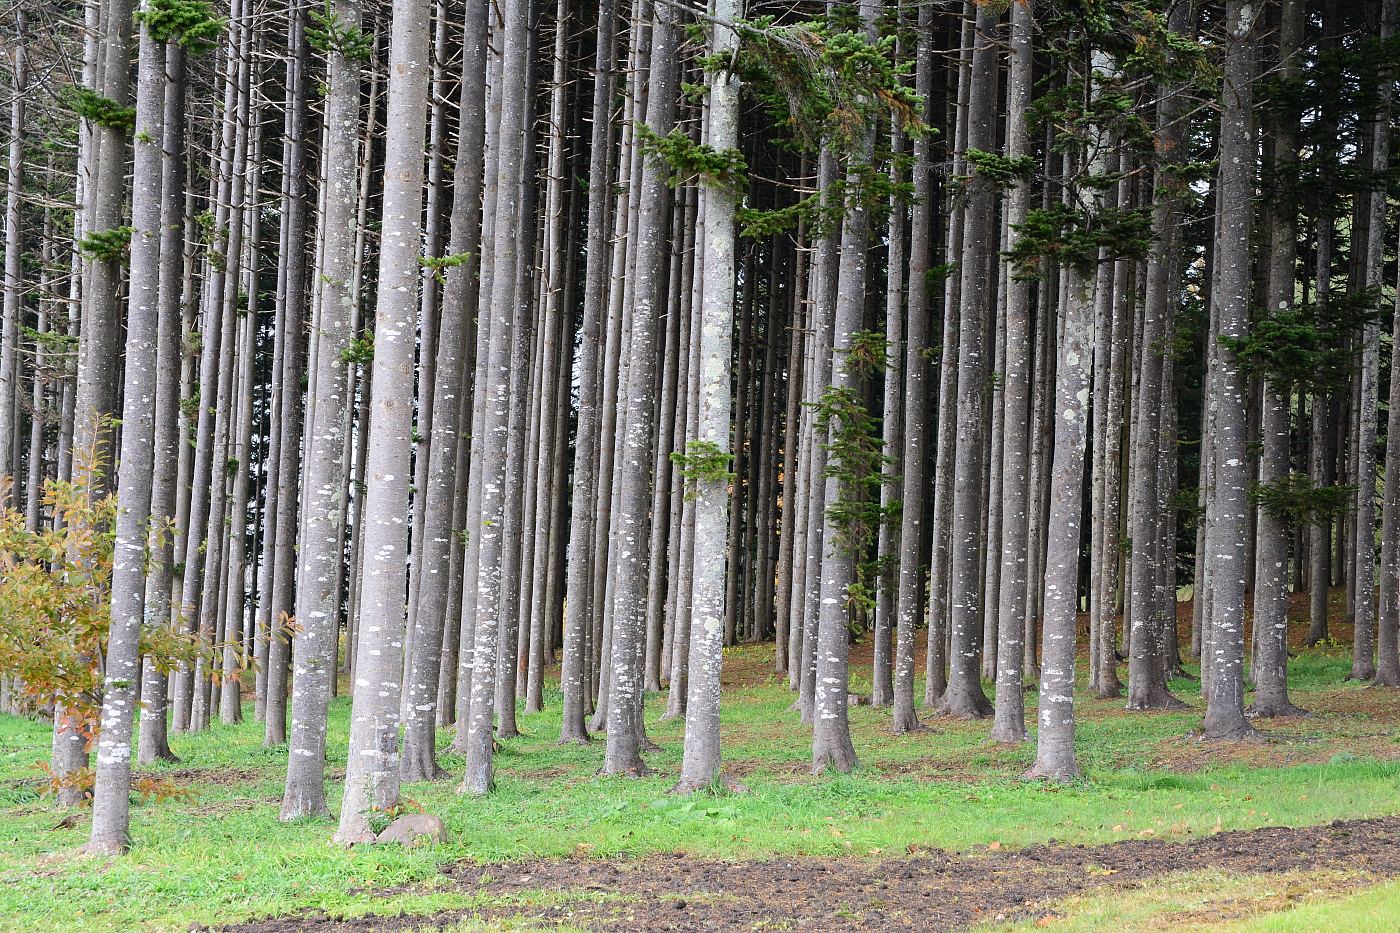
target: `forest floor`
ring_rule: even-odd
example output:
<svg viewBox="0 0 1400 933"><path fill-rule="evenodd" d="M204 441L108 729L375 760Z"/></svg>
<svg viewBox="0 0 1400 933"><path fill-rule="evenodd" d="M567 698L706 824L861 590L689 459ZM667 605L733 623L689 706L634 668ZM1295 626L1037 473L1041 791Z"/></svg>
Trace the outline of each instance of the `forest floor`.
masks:
<svg viewBox="0 0 1400 933"><path fill-rule="evenodd" d="M42 723L0 716L0 930L562 929L669 930L987 929L1134 930L1144 929L1395 930L1400 900L1400 694L1346 682L1350 647L1331 643L1299 651L1292 665L1293 698L1313 716L1259 724L1269 741L1243 745L1205 744L1195 736L1201 714L1198 682L1184 678L1172 686L1194 709L1175 713L1127 714L1119 701L1079 696L1081 783L1059 787L1019 780L1035 749L987 743L987 725L926 717L929 730L899 738L888 733L889 711L860 705L850 715L862 767L852 775L811 776L810 737L793 712L785 678L771 674L772 645L745 646L726 653L724 718L725 761L750 789L746 794L677 798L667 793L680 769L682 723L660 720L665 696L649 699L647 728L661 750L647 757L656 774L638 779L598 776L603 744L558 747L558 689L546 693L546 712L520 717L522 736L500 742L496 792L481 800L456 795L457 779L405 787L406 797L447 823L448 842L433 847L340 850L326 822L277 822L286 749L262 749L260 726L250 721L172 739L182 761L149 771L177 781L188 794L143 802L133 810L134 851L119 861L85 857L86 814L69 819L39 795L49 737ZM333 704L330 739L332 808L337 805L348 729L348 699ZM853 653L853 690L868 690L869 645ZM444 753L443 765L458 776L463 762ZM1035 693L1027 693L1028 720L1034 724Z"/></svg>

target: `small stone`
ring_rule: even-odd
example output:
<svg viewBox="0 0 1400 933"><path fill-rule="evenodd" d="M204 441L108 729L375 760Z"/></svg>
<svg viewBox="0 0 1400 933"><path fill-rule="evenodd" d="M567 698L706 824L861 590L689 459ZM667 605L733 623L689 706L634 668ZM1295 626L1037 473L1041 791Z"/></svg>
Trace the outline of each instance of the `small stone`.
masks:
<svg viewBox="0 0 1400 933"><path fill-rule="evenodd" d="M377 844L396 843L411 847L425 840L430 843L446 842L445 826L439 817L427 814L416 813L399 817L376 837Z"/></svg>

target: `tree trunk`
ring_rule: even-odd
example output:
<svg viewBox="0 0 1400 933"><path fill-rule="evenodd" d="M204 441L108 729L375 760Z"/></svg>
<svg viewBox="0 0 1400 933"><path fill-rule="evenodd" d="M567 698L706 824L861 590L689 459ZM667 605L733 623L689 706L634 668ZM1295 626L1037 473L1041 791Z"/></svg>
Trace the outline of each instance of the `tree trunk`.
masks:
<svg viewBox="0 0 1400 933"><path fill-rule="evenodd" d="M111 624L108 637L89 851L101 855L119 855L129 847L132 733L137 684L141 675L140 638L145 609L145 555L151 509L154 446L160 270L165 45L143 23L139 44L134 168L132 178L132 224L119 487L111 584ZM130 15L113 2L109 15Z"/></svg>
<svg viewBox="0 0 1400 933"><path fill-rule="evenodd" d="M399 699L406 606L405 595L407 530L402 522L408 497L415 326L421 228L423 161L429 49L429 15L426 0L395 0L392 10L386 126L394 128L387 138L372 380L374 386L367 453L363 540L365 555L360 594L362 626L352 707L348 765L337 841L346 845L367 840L372 834L369 819L371 809L387 810L397 805L399 796Z"/></svg>
<svg viewBox="0 0 1400 933"><path fill-rule="evenodd" d="M1032 350L1030 324L1032 284L1008 264L1005 309L1005 370L1003 374L1003 459L1000 494L1002 502L1002 529L995 718L990 738L1005 744L1025 741L1023 648L1025 603L1028 499L1039 492L1027 488L1029 406ZM1007 158L1024 158L1029 152L1027 113L1031 92L1033 47L1033 24L1030 6L1016 3L1011 10L1011 51L1008 81ZM1024 182L1013 187L1006 198L1007 250L1013 250L1029 211L1030 185Z"/></svg>
<svg viewBox="0 0 1400 933"><path fill-rule="evenodd" d="M1255 9L1245 0L1228 0L1226 14L1227 47L1225 59L1216 203L1232 207L1218 213L1212 298L1218 317L1221 342L1213 351L1211 389L1217 404L1213 425L1216 480L1214 526L1209 537L1217 570L1211 580L1210 669L1204 736L1210 739L1242 739L1254 734L1244 716L1244 567L1247 497L1244 377L1231 340L1243 337L1248 327L1250 203L1254 151L1249 131L1253 96L1254 61L1253 40Z"/></svg>

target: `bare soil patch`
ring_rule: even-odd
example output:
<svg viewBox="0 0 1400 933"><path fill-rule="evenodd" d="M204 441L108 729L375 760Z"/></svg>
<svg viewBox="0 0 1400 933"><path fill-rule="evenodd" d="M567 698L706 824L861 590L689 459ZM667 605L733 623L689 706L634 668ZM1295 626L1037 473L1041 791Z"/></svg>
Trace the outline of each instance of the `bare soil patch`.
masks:
<svg viewBox="0 0 1400 933"><path fill-rule="evenodd" d="M472 912L454 911L433 915L345 920L305 914L225 928L240 933L286 933L294 930L339 931L446 929L470 917L551 927L560 924L602 931L895 930L958 930L986 920L1054 917L1052 902L1071 895L1131 887L1174 872L1218 869L1235 874L1269 874L1341 867L1378 879L1400 876L1400 821L1399 817L1337 822L1321 826L1224 832L1179 843L1137 838L1101 846L1038 845L1015 851L982 850L968 855L919 850L897 859L793 857L743 862L691 858L681 853L636 859L571 859L489 864L464 861L443 872L465 893L517 901ZM1223 904L1218 915L1193 910L1190 922L1220 919L1230 912ZM546 904L529 904L529 897L543 891L553 895Z"/></svg>

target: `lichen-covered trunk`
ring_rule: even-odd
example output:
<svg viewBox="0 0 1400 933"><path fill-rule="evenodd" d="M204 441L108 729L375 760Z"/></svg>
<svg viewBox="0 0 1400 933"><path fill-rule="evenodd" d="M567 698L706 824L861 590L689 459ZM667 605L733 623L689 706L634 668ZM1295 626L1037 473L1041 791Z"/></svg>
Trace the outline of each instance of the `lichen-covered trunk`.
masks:
<svg viewBox="0 0 1400 933"><path fill-rule="evenodd" d="M1061 316L1062 331L1056 373L1053 455L1049 473L1050 497L1045 554L1043 643L1039 700L1036 760L1026 776L1064 782L1080 776L1075 753L1074 683L1081 526L1083 510L1084 451L1093 350L1092 324L1095 276L1083 269L1068 265L1061 273L1067 281Z"/></svg>
<svg viewBox="0 0 1400 933"><path fill-rule="evenodd" d="M668 191L664 165L647 158L641 172L640 206L635 233L636 254L630 322L625 408L618 462L618 496L615 575L606 749L603 774L640 774L647 770L641 758L644 685L642 666L648 577L653 426L656 403L654 387L657 345L658 304L664 299ZM654 5L646 121L649 134L665 137L674 121L675 50L678 39L673 10L663 4Z"/></svg>
<svg viewBox="0 0 1400 933"><path fill-rule="evenodd" d="M598 395L608 229L609 192L606 185L589 185L586 255L580 346L578 358L579 388L567 570L561 680L563 715L560 742L582 743L588 740L586 725L587 706L586 661L588 630L592 616L594 505L600 412ZM589 171L591 178L608 178L611 132L612 76L615 54L613 0L599 0Z"/></svg>
<svg viewBox="0 0 1400 933"><path fill-rule="evenodd" d="M957 437L952 469L957 491L951 507L948 613L950 641L948 685L938 703L939 711L958 718L986 718L993 710L982 689L980 677L982 622L980 607L980 584L984 498L984 448L982 436L987 390L986 321L992 293L986 272L987 261L995 244L994 188L989 179L974 176L965 194L964 246L959 264L960 277L957 409ZM993 7L977 6L971 65L966 148L992 152L996 144L997 54L995 40L998 15Z"/></svg>
<svg viewBox="0 0 1400 933"><path fill-rule="evenodd" d="M162 181L161 143L163 139L165 46L143 25L139 45L136 111L136 137L132 178L132 225L118 496L111 582L111 623L108 633L89 851L102 855L121 854L129 845L132 737L138 683L141 675L140 640L145 608L145 562L152 493L159 309ZM8 446L8 438L0 438L0 446Z"/></svg>
<svg viewBox="0 0 1400 933"><path fill-rule="evenodd" d="M501 624L515 625L515 619L504 614L501 596L505 547L503 522L507 513L506 492L512 350L514 333L520 215L518 196L521 169L525 104L523 97L528 6L523 0L509 0L504 9L500 90L491 94L491 108L498 108L498 147L494 175L487 175L486 184L495 189L493 266L489 294L482 291L481 314L490 316L490 336L485 385L478 388L478 404L484 407L480 471L473 470L481 489L480 524L467 530L478 542L475 600L475 624L468 717L457 728L466 730L466 774L461 791L474 794L488 793L493 785L493 728L498 641Z"/></svg>
<svg viewBox="0 0 1400 933"><path fill-rule="evenodd" d="M1029 406L1032 352L1030 325L1032 283L1008 267L1005 307L1005 369L1003 373L1003 419L1001 488L996 491L1002 502L998 627L995 718L990 737L1005 744L1025 740L1023 660L1028 505L1030 496L1040 494L1027 488ZM1006 153L1009 158L1023 158L1030 149L1025 117L1032 90L1033 27L1030 6L1018 3L1011 8L1010 59ZM1012 188L1006 200L1007 250L1013 250L1029 211L1030 187L1025 182Z"/></svg>
<svg viewBox="0 0 1400 933"><path fill-rule="evenodd" d="M900 511L896 580L892 692L892 732L900 735L920 728L915 709L915 636L919 618L924 571L921 564L927 466L927 414L929 406L932 323L931 290L928 274L932 251L931 237L933 217L932 141L924 134L913 140L912 182L914 191L909 250L908 308L903 355L904 387ZM934 74L933 9L927 5L919 7L914 90L927 102L932 95Z"/></svg>
<svg viewBox="0 0 1400 933"><path fill-rule="evenodd" d="M459 132L453 183L452 228L447 255L466 259L447 268L436 357L433 414L430 442L424 454L428 460L417 603L405 685L406 711L400 776L405 783L445 776L436 759L435 742L439 703L445 699L438 686L442 671L456 669L455 655L449 664L443 659L443 639L449 625L456 631L459 621L450 615L449 576L459 456L461 395L467 389L464 377L470 331L468 324L478 306L475 282L480 244L481 190L484 164L480 154L484 139L486 32L484 2L475 0L467 12L459 112Z"/></svg>
<svg viewBox="0 0 1400 933"><path fill-rule="evenodd" d="M425 113L428 84L429 7L426 0L395 0L392 9L386 125L393 128L386 141L383 201L372 375L374 389L368 430L360 600L361 626L352 702L348 761L337 841L347 845L371 837L370 811L390 809L399 802L399 701L406 605L406 553L408 530L403 523L408 500L415 330L418 303Z"/></svg>
<svg viewBox="0 0 1400 933"><path fill-rule="evenodd" d="M314 392L308 395L308 442L302 486L304 493L295 588L297 630L292 643L291 731L288 740L288 768L280 817L284 820L329 816L324 790L328 703L337 668L336 645L339 628L338 581L342 562L347 412L351 406L343 357L352 339L350 290L354 272L354 223L358 186L357 134L359 123L360 63L339 50L331 52L325 114L327 127L317 277L320 288L319 312L312 340ZM357 0L336 0L334 15L349 28L360 29L361 13ZM299 213L304 210L305 190L294 180L288 194L289 207ZM295 50L302 66L295 71L296 84L306 81L304 36L297 34ZM305 155L294 151L290 155L293 165ZM288 227L304 223L300 216L293 217ZM303 244L293 241L288 248L300 251ZM284 385L282 392L296 394L295 388ZM304 30L305 22L298 17L297 30ZM289 120L288 128L294 135L298 128ZM290 148L300 149L292 134ZM299 320L289 320L286 326L299 326Z"/></svg>
<svg viewBox="0 0 1400 933"><path fill-rule="evenodd" d="M1288 655L1287 623L1289 570L1289 535L1282 516L1262 506L1257 509L1253 629L1256 648L1252 673L1257 694L1249 712L1256 717L1295 715L1303 712L1289 701L1287 677ZM1266 308L1268 314L1286 313L1294 307L1296 252L1296 200L1283 192L1276 194L1268 218L1269 227ZM1259 486L1268 487L1288 477L1290 456L1289 385L1278 376L1263 380L1260 431ZM1281 77L1287 81L1298 75L1297 51L1301 40L1304 6L1302 0L1284 0L1281 11L1278 54ZM1297 114L1290 114L1277 121L1271 146L1277 171L1296 161ZM1386 579L1382 576L1382 613L1384 617ZM1400 457L1400 437L1392 443Z"/></svg>
<svg viewBox="0 0 1400 933"><path fill-rule="evenodd" d="M1376 460L1375 443L1378 424L1378 395L1380 340L1380 321L1374 317L1365 325L1358 449L1358 492L1356 522L1356 621L1354 629L1352 679L1372 679L1400 686L1400 664L1395 655L1400 613L1391 584L1391 603L1382 605L1386 635L1382 663L1387 669L1383 679L1375 658L1379 633L1375 602L1375 538ZM1365 288L1376 295L1379 306L1384 273L1387 208L1385 184L1376 182L1366 194L1364 204L1368 220L1361 276ZM1377 100L1368 126L1371 168L1377 178L1383 177L1390 166L1391 121L1395 74L1393 58L1382 58L1377 67ZM1380 0L1380 38L1384 43L1394 38L1397 17L1396 0ZM1382 577L1396 574L1393 554L1391 563L1382 565ZM1400 545L1392 544L1392 551L1400 551ZM1386 466L1391 465L1388 448Z"/></svg>
<svg viewBox="0 0 1400 933"><path fill-rule="evenodd" d="M1204 734L1211 739L1241 739L1254 733L1244 717L1244 629L1245 569L1248 497L1246 467L1246 381L1232 341L1244 337L1248 329L1250 275L1249 236L1254 147L1248 131L1253 100L1255 8L1247 0L1229 0L1226 11L1227 40L1221 101L1222 109L1216 196L1220 205L1238 205L1238 210L1221 210L1217 217L1214 279L1211 292L1222 340L1214 349L1210 388L1215 398L1214 430L1215 508L1208 539L1213 563L1208 624L1209 672Z"/></svg>
<svg viewBox="0 0 1400 933"><path fill-rule="evenodd" d="M1167 538L1157 502L1174 494L1174 490L1162 490L1161 437L1158 431L1140 430L1133 437L1134 480L1136 488L1128 518L1128 537L1132 547L1128 567L1129 609L1123 625L1129 636L1128 709L1168 708L1184 705L1167 691L1164 669L1165 629L1175 626L1175 605L1165 606L1156 596L1160 580L1159 564L1176 560L1174 552L1161 546ZM1172 268L1177 259L1179 202L1184 191L1169 167L1185 140L1182 89L1164 82L1160 85L1155 147L1160 159L1155 176L1155 193L1152 211L1152 242L1148 253L1143 308L1142 348L1137 401L1139 412L1154 413L1176 400L1164 382L1164 369L1172 301ZM1171 29L1185 30L1188 5L1181 4L1172 12Z"/></svg>
<svg viewBox="0 0 1400 933"><path fill-rule="evenodd" d="M723 657L725 578L723 551L717 546L725 532L729 482L725 476L705 476L694 480L695 536L713 545L697 552L688 596L693 616L688 647L688 690L682 771L676 791L686 793L709 788L721 776L720 677ZM706 221L699 343L699 408L696 438L723 454L728 452L732 401L729 375L734 308L735 244L734 214L736 206L733 192L710 184L701 189ZM725 153L738 145L740 78L731 71L719 71L711 78L708 121L710 145ZM731 56L738 47L738 37L732 25L743 12L739 0L717 0L709 50L716 56Z"/></svg>
<svg viewBox="0 0 1400 933"><path fill-rule="evenodd" d="M161 227L154 449L156 469L153 479L150 534L148 538L149 560L146 584L146 622L152 626L173 626L179 622L172 614L174 548L170 527L177 522L180 453L189 447L180 431L182 341L181 298L183 265L184 199L163 196L161 202ZM162 158L162 193L180 191L184 188L185 128L184 48L172 42L166 48ZM148 657L143 674L137 760L141 765L175 758L168 744L167 677Z"/></svg>

